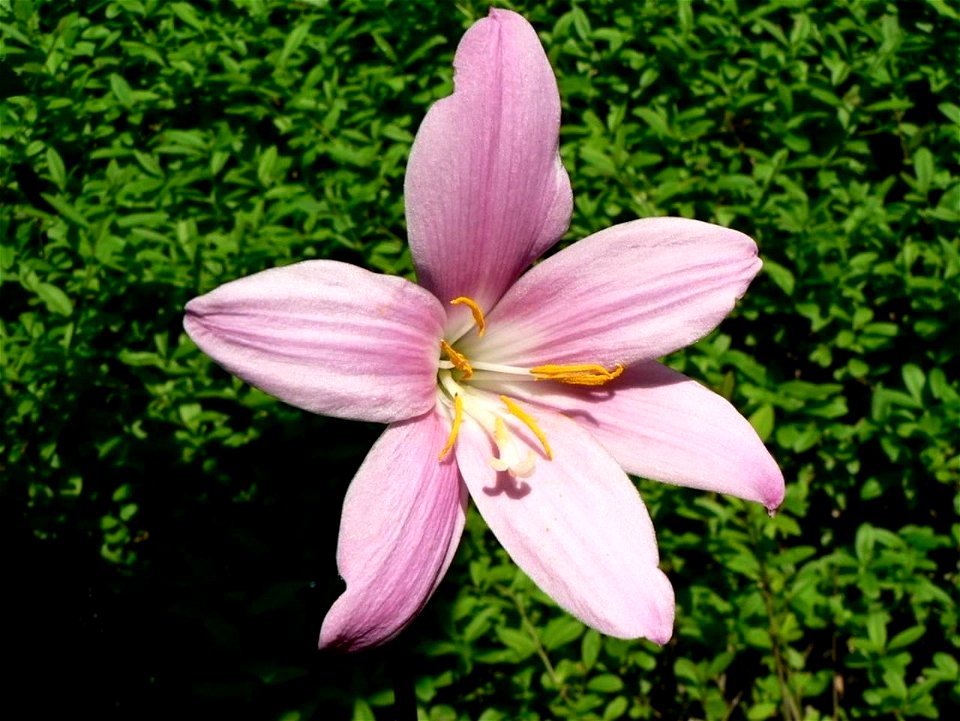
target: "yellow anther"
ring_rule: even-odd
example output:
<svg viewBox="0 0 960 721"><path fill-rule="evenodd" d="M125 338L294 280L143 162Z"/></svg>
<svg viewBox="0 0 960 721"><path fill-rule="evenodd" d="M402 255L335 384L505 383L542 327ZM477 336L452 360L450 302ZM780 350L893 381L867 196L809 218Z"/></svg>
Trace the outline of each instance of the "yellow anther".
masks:
<svg viewBox="0 0 960 721"><path fill-rule="evenodd" d="M601 386L619 377L624 372L624 366L620 363L611 371L601 365L593 364L557 365L549 364L531 368L529 372L538 380L550 380L566 384L588 386Z"/></svg>
<svg viewBox="0 0 960 721"><path fill-rule="evenodd" d="M548 442L544 433L539 427L533 417L527 413L515 402L505 395L501 395L500 398L507 408L510 413L526 425L541 443L545 454L548 460L552 460L552 452Z"/></svg>
<svg viewBox="0 0 960 721"><path fill-rule="evenodd" d="M446 354L450 362L455 368L463 373L462 380L467 380L471 378L473 374L473 369L466 357L455 349L446 341L441 339L440 345L441 352Z"/></svg>
<svg viewBox="0 0 960 721"><path fill-rule="evenodd" d="M457 439L463 416L463 403L462 396L458 394L454 398L454 417L451 429L446 442L439 455L437 460L442 461L447 455L453 447Z"/></svg>
<svg viewBox="0 0 960 721"><path fill-rule="evenodd" d="M470 310L473 316L475 322L478 328L478 335L483 337L485 329L485 319L482 311L476 301L468 297L462 296L449 301L453 305L466 305Z"/></svg>

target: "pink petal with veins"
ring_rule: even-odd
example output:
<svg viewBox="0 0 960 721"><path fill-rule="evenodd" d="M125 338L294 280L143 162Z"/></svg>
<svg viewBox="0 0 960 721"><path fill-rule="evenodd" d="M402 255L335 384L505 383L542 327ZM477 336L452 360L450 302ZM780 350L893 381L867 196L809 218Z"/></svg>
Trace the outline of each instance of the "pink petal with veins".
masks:
<svg viewBox="0 0 960 721"><path fill-rule="evenodd" d="M553 461L539 455L532 477L517 480L505 472L495 472L488 462L496 450L486 432L473 419L465 418L457 447L457 461L470 494L489 527L519 567L558 604L591 627L620 638L645 637L663 645L671 636L674 616L674 595L670 582L658 567L659 559L653 525L638 492L610 454L572 421L553 412L538 412L536 418L553 450ZM537 450L539 443L524 428L516 434Z"/></svg>
<svg viewBox="0 0 960 721"><path fill-rule="evenodd" d="M347 491L342 514L338 550L338 568L348 587L329 611L322 625L320 647L352 651L383 643L397 635L422 610L444 576L458 544L464 524L468 496L453 458L440 463L437 459L449 426L433 411L420 418L389 426L372 448Z"/></svg>
<svg viewBox="0 0 960 721"><path fill-rule="evenodd" d="M420 127L410 155L405 182L405 200L409 240L420 283L445 303L459 296L469 296L488 310L528 265L554 243L568 226L572 205L570 181L558 155L560 104L555 77L534 29L522 17L510 11L491 9L489 17L474 24L462 38L455 57L455 93L433 105ZM469 326L469 314L462 308L449 308L453 319L446 338L452 342Z"/></svg>
<svg viewBox="0 0 960 721"><path fill-rule="evenodd" d="M187 303L184 328L197 345L228 371L281 400L314 413L359 420L388 422L415 417L431 409L436 403L436 374L445 310L429 292L402 278L375 274L355 266L333 261L317 260L271 269L226 284Z"/></svg>
<svg viewBox="0 0 960 721"><path fill-rule="evenodd" d="M602 444L628 473L673 484L722 493L761 503L771 510L780 506L784 496L784 478L779 468L749 422L725 399L689 378L656 362L649 362L629 367L623 375L607 385L596 388L566 386L550 383L513 383L505 392L555 410L574 420Z"/></svg>
<svg viewBox="0 0 960 721"><path fill-rule="evenodd" d="M487 314L487 330L481 346L474 331L458 347L470 358L480 346L485 361L528 367L545 364L597 363L609 366L655 359L692 343L708 333L729 313L761 266L754 241L742 233L711 224L679 218L651 218L624 223L599 232L564 249L533 268L514 284L495 308Z"/></svg>

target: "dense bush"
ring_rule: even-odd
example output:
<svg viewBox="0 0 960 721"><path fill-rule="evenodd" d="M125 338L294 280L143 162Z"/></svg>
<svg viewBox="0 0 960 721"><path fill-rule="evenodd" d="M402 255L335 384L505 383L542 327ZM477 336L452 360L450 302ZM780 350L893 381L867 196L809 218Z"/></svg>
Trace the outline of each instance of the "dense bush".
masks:
<svg viewBox="0 0 960 721"><path fill-rule="evenodd" d="M636 216L675 214L722 223L754 236L766 268L720 331L668 361L732 399L768 442L788 481L788 498L776 518L740 501L638 480L659 532L663 564L678 592L678 624L667 647L605 639L560 611L517 571L474 513L452 571L423 617L388 649L336 659L314 651L320 620L340 589L334 561L339 502L378 428L319 418L282 405L229 376L198 352L180 329L184 302L228 279L307 257L338 258L384 272L412 275L403 222L402 179L410 142L429 104L451 90L451 55L464 28L487 11L485 3L343 1L0 0L0 409L0 507L14 677L36 717L65 709L134 718L205 711L261 719L391 718L415 701L427 719L784 719L929 718L959 701L957 576L960 395L960 101L955 94L960 15L946 2L680 1L503 3L525 14L538 30L557 72L564 109L562 152L573 181L576 211L567 242Z"/></svg>

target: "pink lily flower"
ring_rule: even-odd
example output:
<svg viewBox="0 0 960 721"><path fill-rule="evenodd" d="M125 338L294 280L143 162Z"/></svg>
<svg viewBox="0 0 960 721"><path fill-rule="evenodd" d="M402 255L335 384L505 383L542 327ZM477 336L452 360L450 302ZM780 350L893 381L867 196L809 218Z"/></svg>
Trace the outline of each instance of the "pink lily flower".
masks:
<svg viewBox="0 0 960 721"><path fill-rule="evenodd" d="M674 590L661 570L652 520L627 473L757 501L774 510L785 495L783 475L750 425L726 400L655 360L702 337L721 322L761 267L754 241L739 232L679 217L637 220L598 232L526 270L565 232L573 205L569 180L558 153L560 102L555 78L534 29L517 13L495 9L468 30L455 53L455 92L429 109L412 148L405 182L407 226L420 285L339 262L317 260L271 269L224 285L188 303L184 327L198 346L226 369L281 400L314 413L389 424L362 464L345 495L337 562L347 587L322 622L320 646L356 651L395 637L424 607L451 564L464 524L469 496L507 552L540 588L581 621L611 636L668 641L674 621Z"/></svg>

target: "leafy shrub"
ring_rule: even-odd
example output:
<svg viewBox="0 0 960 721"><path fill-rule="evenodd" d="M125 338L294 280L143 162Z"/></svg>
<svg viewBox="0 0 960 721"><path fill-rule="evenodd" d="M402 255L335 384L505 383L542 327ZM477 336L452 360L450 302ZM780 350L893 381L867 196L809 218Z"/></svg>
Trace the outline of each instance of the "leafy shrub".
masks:
<svg viewBox="0 0 960 721"><path fill-rule="evenodd" d="M183 303L226 280L304 258L336 258L411 277L403 220L402 178L409 145L429 103L449 92L455 41L486 5L346 0L197 2L0 0L0 194L0 334L2 525L16 612L8 618L24 632L21 690L63 689L31 701L40 712L66 704L137 718L188 707L272 719L389 717L386 707L418 704L426 719L823 718L932 718L959 699L957 601L960 282L960 106L953 83L960 18L947 3L677 2L513 3L539 30L558 75L564 110L561 151L573 179L577 209L567 241L636 216L685 215L737 227L758 239L766 270L719 332L668 361L734 400L770 444L788 479L788 499L775 519L740 501L638 481L660 532L661 555L678 592L678 633L666 648L602 638L560 611L519 573L472 514L458 560L423 618L392 647L364 656L332 660L312 650L323 612L340 590L333 562L339 503L377 428L308 416L235 381L199 353L180 330Z"/></svg>

